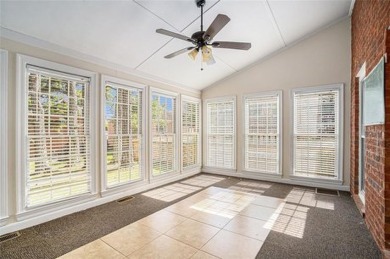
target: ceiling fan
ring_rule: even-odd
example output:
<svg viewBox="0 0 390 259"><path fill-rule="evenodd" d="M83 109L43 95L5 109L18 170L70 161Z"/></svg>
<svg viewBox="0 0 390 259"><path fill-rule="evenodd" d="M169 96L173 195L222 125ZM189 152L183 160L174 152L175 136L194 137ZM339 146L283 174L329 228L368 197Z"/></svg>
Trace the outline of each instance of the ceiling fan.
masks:
<svg viewBox="0 0 390 259"><path fill-rule="evenodd" d="M201 49L202 55L202 61L207 63L209 65L214 64L215 60L212 54L212 48L223 48L227 49L248 50L251 48L251 43L241 42L217 41L211 42L218 32L230 21L229 17L223 14L218 14L217 16L206 31L203 31L203 7L205 4L205 0L195 0L197 7L201 7L201 26L200 31L196 32L190 37L183 35L170 31L163 29L157 29L156 32L162 34L183 40L190 42L194 45L177 51L165 56L165 58L169 59L184 53L190 51L188 54L191 59L195 60L198 53Z"/></svg>

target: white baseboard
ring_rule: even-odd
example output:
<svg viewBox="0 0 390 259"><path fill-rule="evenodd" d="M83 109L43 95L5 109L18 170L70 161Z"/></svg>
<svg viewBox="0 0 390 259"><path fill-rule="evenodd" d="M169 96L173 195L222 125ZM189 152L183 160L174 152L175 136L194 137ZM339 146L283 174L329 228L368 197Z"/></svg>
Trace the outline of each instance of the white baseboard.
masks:
<svg viewBox="0 0 390 259"><path fill-rule="evenodd" d="M218 169L215 170L211 168L203 168L201 172L207 173L228 176L249 179L265 181L280 183L292 185L297 185L309 187L315 187L324 188L342 191L350 191L350 186L342 185L337 182L333 183L328 181L305 179L296 178L292 179L288 178L284 178L280 175L270 175L249 173L245 172L246 173L238 172L226 171Z"/></svg>
<svg viewBox="0 0 390 259"><path fill-rule="evenodd" d="M200 167L198 170L194 170L190 172L183 172L183 173L170 178L166 178L149 184L145 183L144 185L117 193L113 193L110 195L106 195L84 203L50 212L45 214L42 214L19 221L10 222L9 224L5 225L0 228L0 236L8 233L20 230L27 228L50 221L73 213L81 211L104 204L110 202L117 200L126 196L132 195L146 191L166 184L186 178L200 173Z"/></svg>

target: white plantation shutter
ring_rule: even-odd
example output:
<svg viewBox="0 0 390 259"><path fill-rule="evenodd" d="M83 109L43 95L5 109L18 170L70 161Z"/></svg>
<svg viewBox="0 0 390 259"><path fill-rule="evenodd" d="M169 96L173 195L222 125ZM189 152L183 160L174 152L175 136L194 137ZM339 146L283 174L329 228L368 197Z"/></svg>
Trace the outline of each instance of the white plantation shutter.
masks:
<svg viewBox="0 0 390 259"><path fill-rule="evenodd" d="M279 113L279 94L276 93L271 95L261 95L245 97L244 101L245 123L244 121L245 133L245 170L266 173L280 173L279 166L280 151L279 148L280 134Z"/></svg>
<svg viewBox="0 0 390 259"><path fill-rule="evenodd" d="M339 89L328 90L312 92L295 92L293 97L294 99L294 175L325 178L338 178L339 151L340 127L340 109L339 105L340 91Z"/></svg>
<svg viewBox="0 0 390 259"><path fill-rule="evenodd" d="M235 99L231 98L226 99L212 100L207 101L206 110L207 108L207 155L206 166L230 169L235 169Z"/></svg>
<svg viewBox="0 0 390 259"><path fill-rule="evenodd" d="M143 168L143 158L141 154L143 145L142 112L142 90L134 87L121 85L110 82L106 82L105 89L105 120L106 142L106 183L107 187L111 187L139 180L142 178Z"/></svg>
<svg viewBox="0 0 390 259"><path fill-rule="evenodd" d="M68 74L51 71L27 65L27 81L28 101L27 105L28 111L27 137L28 143L28 157L26 177L26 207L41 205L73 197L90 192L91 187L90 182L91 175L90 164L89 91L90 85L90 79Z"/></svg>
<svg viewBox="0 0 390 259"><path fill-rule="evenodd" d="M182 167L185 169L194 166L200 165L200 159L199 155L200 149L200 102L187 100L183 96L182 105L182 153Z"/></svg>
<svg viewBox="0 0 390 259"><path fill-rule="evenodd" d="M152 174L155 176L173 172L176 170L176 163L177 159L176 154L176 142L177 144L176 135L176 97L153 92L152 95L151 107L152 111L152 165Z"/></svg>

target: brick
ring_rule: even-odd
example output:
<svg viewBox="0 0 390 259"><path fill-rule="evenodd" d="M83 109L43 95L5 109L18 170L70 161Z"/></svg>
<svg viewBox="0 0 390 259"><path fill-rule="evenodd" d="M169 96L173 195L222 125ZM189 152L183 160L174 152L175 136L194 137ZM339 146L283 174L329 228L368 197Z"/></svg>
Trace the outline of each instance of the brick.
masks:
<svg viewBox="0 0 390 259"><path fill-rule="evenodd" d="M356 0L351 20L352 47L351 80L351 166L350 189L353 194L358 194L359 142L359 86L355 76L364 62L366 62L366 70L367 74L373 69L385 52L390 53L390 32L386 30L390 23L390 1L386 0ZM385 118L386 124L366 127L366 153L364 157L366 178L366 202L365 209L367 225L379 247L384 251L390 247L390 66L388 62L385 66Z"/></svg>

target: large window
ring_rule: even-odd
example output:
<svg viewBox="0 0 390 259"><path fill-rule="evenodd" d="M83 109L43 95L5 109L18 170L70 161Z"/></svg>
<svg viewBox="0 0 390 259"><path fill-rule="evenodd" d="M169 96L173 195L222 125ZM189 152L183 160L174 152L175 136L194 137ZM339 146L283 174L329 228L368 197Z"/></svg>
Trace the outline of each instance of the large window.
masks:
<svg viewBox="0 0 390 259"><path fill-rule="evenodd" d="M176 123L176 104L177 100L175 96L168 94L153 91L151 97L151 110L152 156L152 172L153 176L161 175L173 172L177 170L177 146Z"/></svg>
<svg viewBox="0 0 390 259"><path fill-rule="evenodd" d="M182 157L182 166L184 170L188 168L196 166L200 166L200 145L201 141L200 128L200 100L182 96L182 125L181 129Z"/></svg>
<svg viewBox="0 0 390 259"><path fill-rule="evenodd" d="M8 85L7 81L8 75L8 55L7 51L0 49L0 147L1 145L0 154L0 224L2 224L2 218L5 222L5 219L8 215L7 202L8 193L7 185L8 187L7 166L7 117L7 89Z"/></svg>
<svg viewBox="0 0 390 259"><path fill-rule="evenodd" d="M252 95L244 97L244 135L245 133L244 168L247 171L251 171L276 174L280 173L280 92L275 93L267 93L256 95Z"/></svg>
<svg viewBox="0 0 390 259"><path fill-rule="evenodd" d="M207 126L206 134L207 150L206 166L227 169L235 169L235 98L232 97L228 98L224 98L206 101Z"/></svg>
<svg viewBox="0 0 390 259"><path fill-rule="evenodd" d="M22 141L21 151L22 157L22 174L20 178L22 196L20 205L22 209L49 204L92 192L91 169L91 134L90 127L91 77L78 76L83 72L66 66L22 56L19 56L23 62L24 80L21 85L20 98L23 101L20 120L21 125ZM37 60L39 66L29 65L28 60ZM50 69L45 69L40 66L47 64ZM76 71L72 75L69 71ZM62 72L58 71L63 68Z"/></svg>
<svg viewBox="0 0 390 259"><path fill-rule="evenodd" d="M343 132L342 131L342 86L328 86L324 87L317 87L305 89L300 89L293 91L294 113L294 175L299 176L334 179L340 179L340 162L341 150L340 145Z"/></svg>
<svg viewBox="0 0 390 259"><path fill-rule="evenodd" d="M144 166L144 157L142 152L144 144L143 114L142 110L143 104L143 89L133 86L128 81L123 84L119 83L115 80L106 80L104 85L105 101L104 113L105 117L105 134L106 162L105 166L106 172L105 177L106 187L111 187L139 180L143 178Z"/></svg>

